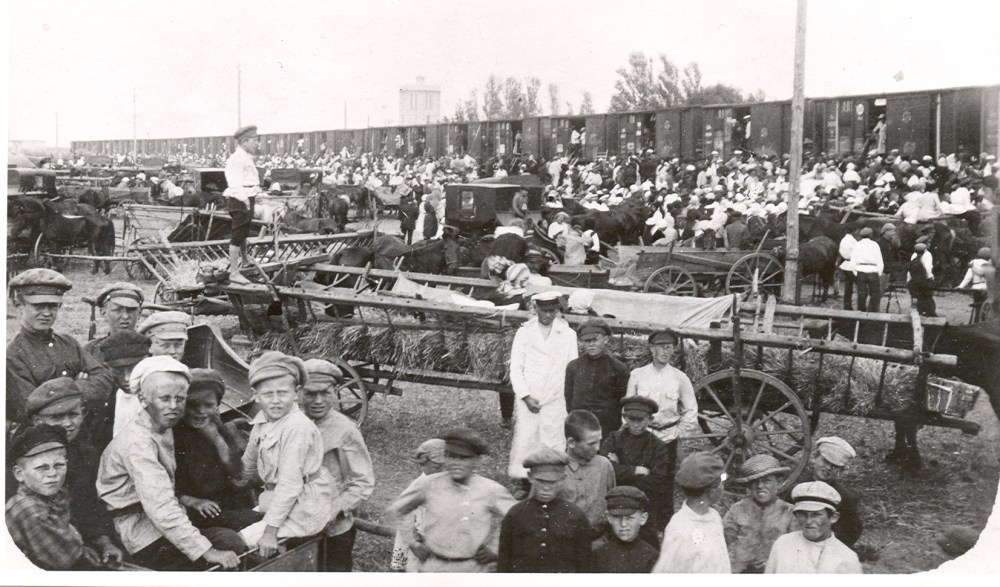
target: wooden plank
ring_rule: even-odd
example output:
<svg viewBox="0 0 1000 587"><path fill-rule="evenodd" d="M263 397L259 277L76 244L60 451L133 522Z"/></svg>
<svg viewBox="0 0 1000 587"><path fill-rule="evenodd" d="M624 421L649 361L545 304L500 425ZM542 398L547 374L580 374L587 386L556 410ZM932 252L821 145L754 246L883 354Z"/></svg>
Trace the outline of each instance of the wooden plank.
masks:
<svg viewBox="0 0 1000 587"><path fill-rule="evenodd" d="M763 322L762 332L768 334L772 333L773 331L776 303L776 298L772 296L769 296L766 304Z"/></svg>
<svg viewBox="0 0 1000 587"><path fill-rule="evenodd" d="M868 321L881 323L888 322L903 324L910 324L911 320L909 316L901 314L848 311L832 308L809 307L784 304L777 304L775 310L777 315L790 316L804 316L818 318L835 318ZM926 317L921 319L924 325L939 326L946 326L948 323L946 318L938 317Z"/></svg>

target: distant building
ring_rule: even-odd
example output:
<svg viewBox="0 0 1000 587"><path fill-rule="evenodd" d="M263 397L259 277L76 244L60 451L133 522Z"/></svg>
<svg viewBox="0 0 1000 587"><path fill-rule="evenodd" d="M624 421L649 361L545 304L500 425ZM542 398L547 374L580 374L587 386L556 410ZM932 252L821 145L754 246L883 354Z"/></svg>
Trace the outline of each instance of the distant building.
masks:
<svg viewBox="0 0 1000 587"><path fill-rule="evenodd" d="M441 91L439 87L426 84L424 77L417 77L415 84L407 85L400 88L400 109L399 120L401 126L436 123L440 118L440 99Z"/></svg>
<svg viewBox="0 0 1000 587"><path fill-rule="evenodd" d="M44 140L8 140L8 152L14 154L21 154L32 153L46 150L46 144Z"/></svg>

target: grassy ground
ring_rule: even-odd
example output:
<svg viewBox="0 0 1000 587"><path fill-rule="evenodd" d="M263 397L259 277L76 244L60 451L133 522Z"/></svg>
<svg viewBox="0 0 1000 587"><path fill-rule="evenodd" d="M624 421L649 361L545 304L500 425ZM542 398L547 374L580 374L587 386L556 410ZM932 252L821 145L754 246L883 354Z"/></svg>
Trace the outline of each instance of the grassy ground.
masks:
<svg viewBox="0 0 1000 587"><path fill-rule="evenodd" d="M939 531L950 525L965 525L982 530L995 501L1000 473L1000 436L995 415L983 397L968 417L985 427L979 436L970 437L953 430L926 428L919 434L926 467L919 476L911 476L882 460L893 444L892 423L824 414L815 436L840 435L855 445L859 455L846 475L846 481L860 494L865 531L860 541L880 550L878 560L865 563L866 572L907 573L933 569L949 558L934 544ZM453 426L467 426L481 432L493 448L493 454L483 464L482 474L503 482L511 432L500 428L497 397L489 392L407 385L403 397L375 396L363 431L374 460L377 480L374 496L361 508L361 516L376 520L387 505L420 473L411 460L412 450L421 442ZM81 296L94 296L108 281L129 279L119 267L109 277L94 277L81 266L66 272L74 284L57 323L57 329L86 341L90 317L89 307L81 301ZM355 552L358 571L387 571L392 542L386 538L360 533ZM968 319L968 297L953 295L939 298L939 311L958 324ZM195 319L215 321L229 334L238 331L235 317ZM8 341L18 330L16 318L8 307L7 332ZM147 281L140 284L151 297L155 284ZM903 299L901 310L908 311L908 303Z"/></svg>

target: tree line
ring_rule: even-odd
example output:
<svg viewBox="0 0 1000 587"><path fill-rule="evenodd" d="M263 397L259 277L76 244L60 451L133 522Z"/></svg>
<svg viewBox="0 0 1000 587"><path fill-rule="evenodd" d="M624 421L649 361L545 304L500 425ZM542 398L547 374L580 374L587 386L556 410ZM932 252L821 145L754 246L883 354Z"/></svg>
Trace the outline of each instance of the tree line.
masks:
<svg viewBox="0 0 1000 587"><path fill-rule="evenodd" d="M725 103L749 103L762 101L766 98L762 90L751 93L723 83L704 86L698 64L693 62L680 69L663 53L655 59L640 52L632 52L626 65L618 69L614 93L606 111L617 112ZM552 83L547 84L548 110L543 112L541 93L542 82L536 76L523 80L513 77L502 78L491 74L483 87L481 105L479 90L472 89L466 98L457 102L452 116L444 116L442 122L465 122L482 120L513 119L545 115L585 115L596 113L591 92L582 93L577 109L570 101L562 101L558 84Z"/></svg>

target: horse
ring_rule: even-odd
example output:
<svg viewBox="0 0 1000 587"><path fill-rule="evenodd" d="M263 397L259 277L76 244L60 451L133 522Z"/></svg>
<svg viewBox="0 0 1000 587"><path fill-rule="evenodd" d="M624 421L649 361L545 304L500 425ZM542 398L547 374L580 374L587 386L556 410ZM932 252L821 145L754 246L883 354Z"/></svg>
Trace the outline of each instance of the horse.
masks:
<svg viewBox="0 0 1000 587"><path fill-rule="evenodd" d="M311 218L299 211L293 210L285 214L281 221L285 231L291 233L309 233L336 234L344 231L344 227L337 218Z"/></svg>
<svg viewBox="0 0 1000 587"><path fill-rule="evenodd" d="M346 194L325 190L320 192L319 201L319 205L317 210L319 218L325 216L336 220L341 232L345 231L348 220L348 215L350 207L350 202L349 198L342 197Z"/></svg>
<svg viewBox="0 0 1000 587"><path fill-rule="evenodd" d="M836 268L836 261L838 253L838 244L828 237L824 236L819 236L811 239L801 246L799 252L799 257L801 269L801 277L807 277L813 275L818 275L822 291L820 301L825 302L828 298L828 290L834 283ZM771 252L783 265L786 257L786 248L780 245Z"/></svg>
<svg viewBox="0 0 1000 587"><path fill-rule="evenodd" d="M227 209L227 198L220 193L199 191L200 192L185 192L184 195L171 197L167 202L169 206L203 208L210 204L215 204L218 208Z"/></svg>
<svg viewBox="0 0 1000 587"><path fill-rule="evenodd" d="M17 196L9 203L8 212L10 221L9 236L15 240L26 240L32 244L41 237L41 243L51 251L57 252L85 245L91 255L108 256L114 255L115 235L113 222L102 215L92 206L71 201L62 202L40 199L29 196ZM111 261L104 261L104 271L107 276L111 271ZM92 273L96 274L100 267L100 261L94 261ZM54 266L62 266L54 261Z"/></svg>

